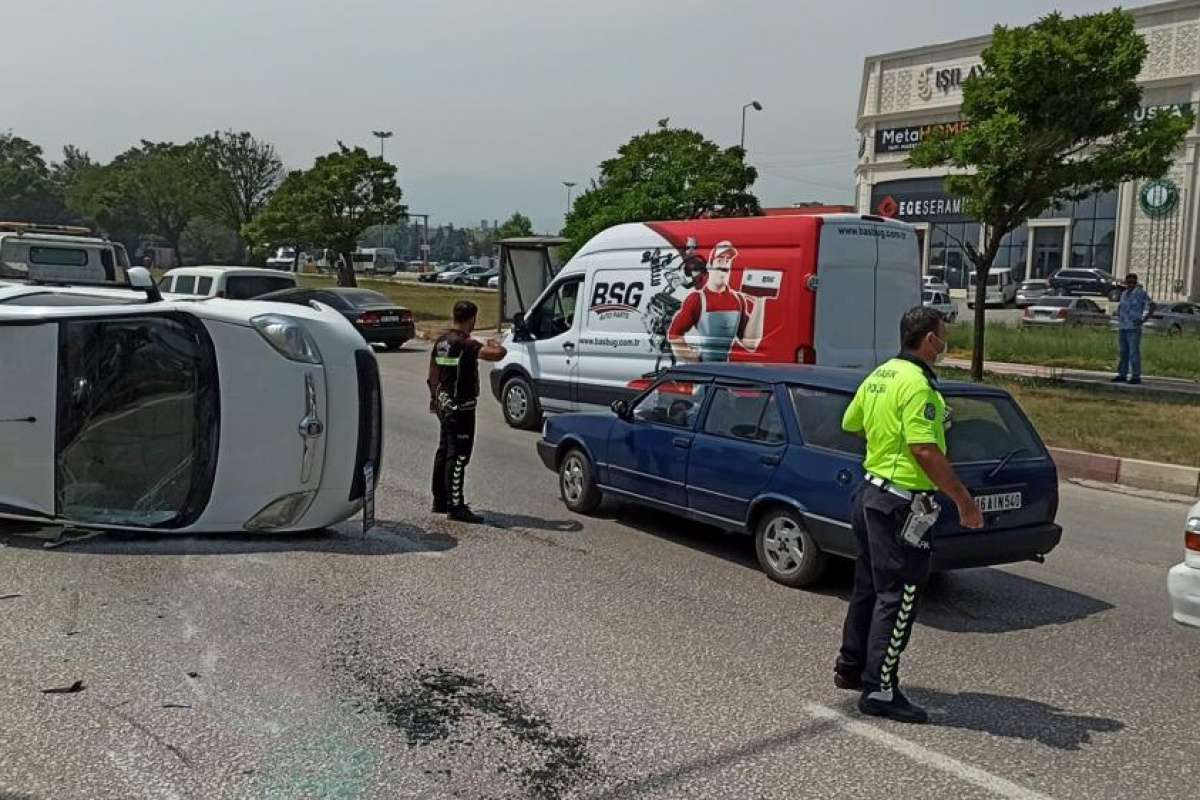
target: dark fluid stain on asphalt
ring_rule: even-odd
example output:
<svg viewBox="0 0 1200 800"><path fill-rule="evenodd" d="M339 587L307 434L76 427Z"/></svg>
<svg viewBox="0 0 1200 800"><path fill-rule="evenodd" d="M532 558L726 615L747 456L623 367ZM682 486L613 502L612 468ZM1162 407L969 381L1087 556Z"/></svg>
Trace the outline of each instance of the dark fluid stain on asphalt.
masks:
<svg viewBox="0 0 1200 800"><path fill-rule="evenodd" d="M439 667L420 667L405 675L395 675L387 667L371 669L360 658L342 659L341 664L353 677L364 695L359 708L380 713L388 725L401 731L409 748L445 742L450 748L486 745L484 734L476 733L468 722L484 722L483 726L503 733L492 741L515 740L521 751L531 754L520 770L503 764L497 768L498 775L516 775L528 796L540 800L559 800L582 781L595 777L596 771L588 754L586 737L557 735L548 721L536 714L520 699L491 686L482 678Z"/></svg>

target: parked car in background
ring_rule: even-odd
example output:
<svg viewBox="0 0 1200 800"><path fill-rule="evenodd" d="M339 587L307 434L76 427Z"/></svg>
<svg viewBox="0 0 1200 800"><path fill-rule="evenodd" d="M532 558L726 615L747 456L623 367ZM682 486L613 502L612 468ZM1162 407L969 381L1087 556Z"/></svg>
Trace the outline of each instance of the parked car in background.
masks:
<svg viewBox="0 0 1200 800"><path fill-rule="evenodd" d="M296 271L299 265L303 264L307 258L306 253L298 253L294 248L286 247L281 247L276 250L274 254L266 259L266 267L270 269L285 271Z"/></svg>
<svg viewBox="0 0 1200 800"><path fill-rule="evenodd" d="M489 268L484 268L484 271L475 275L471 278L471 282L475 285L481 287L488 287L493 277L498 279L499 271L498 267L491 267Z"/></svg>
<svg viewBox="0 0 1200 800"><path fill-rule="evenodd" d="M397 349L416 336L414 319L410 310L397 304L379 292L358 288L331 288L321 289L296 288L275 292L259 297L259 301L288 303L307 306L314 301L328 305L340 313L349 321L368 343L378 343L389 349Z"/></svg>
<svg viewBox="0 0 1200 800"><path fill-rule="evenodd" d="M1005 306L1016 299L1017 289L1017 284L1012 270L1008 268L999 268L990 270L987 279L985 301L985 305L996 305ZM975 272L971 272L967 294L968 307L974 307L976 293L977 279Z"/></svg>
<svg viewBox="0 0 1200 800"><path fill-rule="evenodd" d="M866 371L792 365L784 366L726 363L669 369L638 397L615 401L611 412L565 414L547 418L537 452L545 465L559 474L560 492L568 508L579 513L594 512L605 495L666 511L730 531L752 534L759 563L771 579L792 586L807 586L823 575L827 554L854 558L858 550L851 526L852 496L863 480L863 438L842 431L841 419ZM934 567L943 570L1040 559L1058 545L1062 530L1055 522L1058 500L1057 470L1037 432L1005 390L987 385L945 382L939 385L954 416L947 433L948 456L984 513L986 529L974 532L960 527L953 503L941 497L942 514L933 531Z"/></svg>
<svg viewBox="0 0 1200 800"><path fill-rule="evenodd" d="M468 265L462 264L455 263L451 264L439 265L426 272L421 273L418 277L418 281L422 282L431 283L436 282L439 275L448 271L461 269Z"/></svg>
<svg viewBox="0 0 1200 800"><path fill-rule="evenodd" d="M468 265L466 268L439 276L438 282L464 286L471 285L476 285L477 279L482 275L488 272L488 268L478 265Z"/></svg>
<svg viewBox="0 0 1200 800"><path fill-rule="evenodd" d="M1052 291L1048 280L1042 279L1032 279L1021 282L1018 286L1015 300L1016 305L1021 309L1034 304L1036 300L1051 295Z"/></svg>
<svg viewBox="0 0 1200 800"><path fill-rule="evenodd" d="M937 274L925 274L922 279L922 286L924 290L939 292L948 296L950 291L949 286L941 275Z"/></svg>
<svg viewBox="0 0 1200 800"><path fill-rule="evenodd" d="M487 286L488 288L499 289L499 274L497 273L488 279Z"/></svg>
<svg viewBox="0 0 1200 800"><path fill-rule="evenodd" d="M1168 304L1152 304L1152 309L1143 326L1144 332L1164 334L1174 336L1186 334L1193 335L1200 334L1200 305L1193 303L1184 302ZM1118 320L1114 317L1111 323L1113 327L1117 326Z"/></svg>
<svg viewBox="0 0 1200 800"><path fill-rule="evenodd" d="M264 269L248 267L198 266L194 267L179 267L168 271L160 280L158 285L162 292L194 299L211 297L246 300L268 293L297 286L297 280L294 274L272 269Z"/></svg>
<svg viewBox="0 0 1200 800"><path fill-rule="evenodd" d="M1050 276L1049 282L1054 294L1093 295L1101 296L1113 301L1119 300L1123 288L1109 272L1099 269L1066 268L1059 270Z"/></svg>
<svg viewBox="0 0 1200 800"><path fill-rule="evenodd" d="M455 276L471 267L471 264L455 264L453 265L448 265L444 268L440 268L434 275L433 282L442 283L450 283Z"/></svg>
<svg viewBox="0 0 1200 800"><path fill-rule="evenodd" d="M952 323L956 322L958 313L956 305L947 293L925 289L922 293L922 299L923 305L939 311L948 323Z"/></svg>
<svg viewBox="0 0 1200 800"><path fill-rule="evenodd" d="M1200 627L1200 501L1189 510L1184 532L1185 560L1171 569L1168 578L1168 591L1171 601L1173 619L1182 624L1194 627Z"/></svg>
<svg viewBox="0 0 1200 800"><path fill-rule="evenodd" d="M235 531L276 532L317 529L343 521L362 509L381 467L382 409L376 358L344 317L328 309L231 300L162 300L146 269L130 268L130 283L142 291L80 286L11 285L0 288L0 419L20 419L22 424L0 425L0 516L58 526L182 533Z"/></svg>
<svg viewBox="0 0 1200 800"><path fill-rule="evenodd" d="M1109 316L1099 305L1090 299L1078 297L1045 297L1037 299L1034 304L1025 308L1021 321L1022 325L1066 326L1105 325L1109 323Z"/></svg>

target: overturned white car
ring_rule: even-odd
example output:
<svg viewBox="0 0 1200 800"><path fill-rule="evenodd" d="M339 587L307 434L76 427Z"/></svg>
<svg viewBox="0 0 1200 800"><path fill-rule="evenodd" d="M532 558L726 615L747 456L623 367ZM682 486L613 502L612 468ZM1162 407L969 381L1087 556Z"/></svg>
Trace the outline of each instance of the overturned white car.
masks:
<svg viewBox="0 0 1200 800"><path fill-rule="evenodd" d="M347 320L334 309L226 299L162 301L144 269L129 269L131 288L0 283L0 516L87 528L190 532L307 530L338 523L370 505L381 456L382 416L379 374L374 354Z"/></svg>

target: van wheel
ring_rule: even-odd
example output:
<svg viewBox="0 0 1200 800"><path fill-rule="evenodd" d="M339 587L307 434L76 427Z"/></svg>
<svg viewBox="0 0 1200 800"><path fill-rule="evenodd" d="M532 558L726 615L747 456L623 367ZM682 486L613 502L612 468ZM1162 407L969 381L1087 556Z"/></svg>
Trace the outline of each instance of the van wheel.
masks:
<svg viewBox="0 0 1200 800"><path fill-rule="evenodd" d="M602 501L602 494L594 478L593 469L589 459L580 449L572 448L562 459L559 469L559 481L561 497L568 508L575 513L589 514L596 510Z"/></svg>
<svg viewBox="0 0 1200 800"><path fill-rule="evenodd" d="M539 427L541 419L541 411L531 385L527 379L519 375L511 378L504 384L501 394L501 404L506 422L512 427L525 430L533 430Z"/></svg>
<svg viewBox="0 0 1200 800"><path fill-rule="evenodd" d="M792 587L802 587L812 584L822 576L826 568L827 556L817 545L797 513L787 508L777 507L769 510L760 518L755 531L755 547L758 560L763 570L771 580Z"/></svg>

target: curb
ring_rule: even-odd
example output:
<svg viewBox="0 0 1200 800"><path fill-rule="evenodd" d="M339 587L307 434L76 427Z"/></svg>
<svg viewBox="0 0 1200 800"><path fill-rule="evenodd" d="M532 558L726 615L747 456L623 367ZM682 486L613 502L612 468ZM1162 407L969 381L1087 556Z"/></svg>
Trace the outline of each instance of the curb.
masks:
<svg viewBox="0 0 1200 800"><path fill-rule="evenodd" d="M1048 447L1049 451L1062 477L1091 480L1194 497L1200 496L1200 468L1180 465L1131 459L1060 448Z"/></svg>

